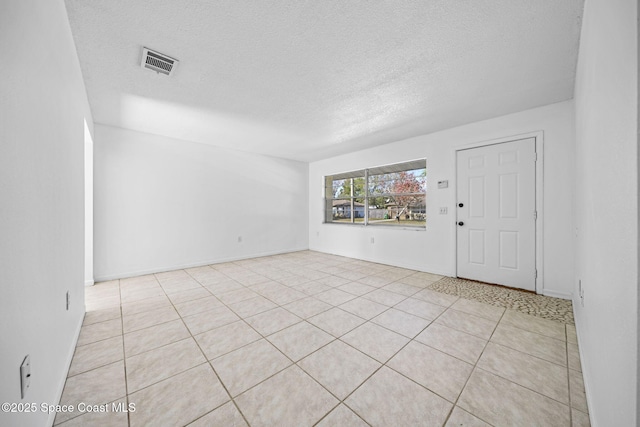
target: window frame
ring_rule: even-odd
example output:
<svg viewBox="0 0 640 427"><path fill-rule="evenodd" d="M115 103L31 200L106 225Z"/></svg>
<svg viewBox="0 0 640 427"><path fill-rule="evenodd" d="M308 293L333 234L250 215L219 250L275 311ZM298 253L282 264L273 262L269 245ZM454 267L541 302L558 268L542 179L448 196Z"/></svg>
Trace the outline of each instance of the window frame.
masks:
<svg viewBox="0 0 640 427"><path fill-rule="evenodd" d="M324 186L323 204L324 208L323 224L338 224L365 227L369 226L378 227L385 227L384 223L370 221L370 199L380 197L415 196L424 197L425 222L420 225L385 225L389 228L416 230L426 230L426 199L427 195L426 178L426 158L409 161L367 168L323 176ZM425 169L425 191L406 193L384 193L377 195L372 195L370 191L370 177L392 173L406 172L419 169ZM334 217L335 201L348 201L350 221L343 221L327 220ZM333 185L334 181L349 179L350 192L348 196L336 197ZM364 178L364 195L354 194L355 182L358 178ZM363 199L363 221L356 221L358 217L356 204L358 199Z"/></svg>

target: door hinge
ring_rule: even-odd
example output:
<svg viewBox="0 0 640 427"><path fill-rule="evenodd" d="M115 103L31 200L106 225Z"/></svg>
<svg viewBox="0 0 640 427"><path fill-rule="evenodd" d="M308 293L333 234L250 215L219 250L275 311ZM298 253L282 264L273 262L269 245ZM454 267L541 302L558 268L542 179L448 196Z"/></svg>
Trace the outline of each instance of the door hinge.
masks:
<svg viewBox="0 0 640 427"><path fill-rule="evenodd" d="M535 152L534 155L534 162L537 162L538 156L537 152Z"/></svg>
<svg viewBox="0 0 640 427"><path fill-rule="evenodd" d="M538 275L537 269L535 270L534 271L534 279L537 279Z"/></svg>
<svg viewBox="0 0 640 427"><path fill-rule="evenodd" d="M533 216L534 216L534 220L537 220L537 211L534 211Z"/></svg>

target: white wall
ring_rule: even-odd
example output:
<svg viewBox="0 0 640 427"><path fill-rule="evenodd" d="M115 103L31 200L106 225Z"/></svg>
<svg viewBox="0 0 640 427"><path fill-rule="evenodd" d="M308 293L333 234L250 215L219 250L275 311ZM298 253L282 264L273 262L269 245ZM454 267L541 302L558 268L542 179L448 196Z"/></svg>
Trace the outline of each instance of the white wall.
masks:
<svg viewBox="0 0 640 427"><path fill-rule="evenodd" d="M230 150L96 124L94 141L95 227L94 267L96 281L184 267L304 249L308 249L308 164Z"/></svg>
<svg viewBox="0 0 640 427"><path fill-rule="evenodd" d="M576 270L574 306L591 419L594 426L635 426L638 421L636 413L637 407L638 233L638 109L637 2L633 0L587 0L585 5L575 93L576 113ZM584 308L577 294L578 278L584 289Z"/></svg>
<svg viewBox="0 0 640 427"><path fill-rule="evenodd" d="M5 59L0 86L0 264L0 402L30 402L56 404L60 397L84 312L84 118L92 125L80 69L63 0L43 0L39 1L0 1L0 52ZM0 426L42 426L52 423L54 417L42 412L15 414L0 412ZM31 356L32 370L31 387L23 401L20 395L19 366L27 353ZM71 296L71 309L66 312L65 295L68 290Z"/></svg>
<svg viewBox="0 0 640 427"><path fill-rule="evenodd" d="M455 147L539 131L544 132L544 210L541 214L544 221L544 288L540 290L548 295L570 298L573 278L572 231L572 179L574 128L573 103L568 101L463 126L337 157L311 163L309 169L309 199L310 211L309 234L310 249L452 276L455 272ZM420 158L427 158L427 209L428 225L426 231L402 230L394 228L364 227L335 224L323 224L323 176L340 172L410 160ZM449 180L449 189L436 189L438 180ZM448 215L439 215L438 207L448 207ZM374 244L369 243L372 236L376 239Z"/></svg>

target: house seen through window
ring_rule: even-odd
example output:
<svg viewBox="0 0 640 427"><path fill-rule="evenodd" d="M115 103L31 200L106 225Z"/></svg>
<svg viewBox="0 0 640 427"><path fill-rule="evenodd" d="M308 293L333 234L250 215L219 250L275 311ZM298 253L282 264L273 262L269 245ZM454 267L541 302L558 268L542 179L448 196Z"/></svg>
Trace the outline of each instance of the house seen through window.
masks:
<svg viewBox="0 0 640 427"><path fill-rule="evenodd" d="M426 227L426 159L336 174L325 177L325 223L341 223L365 225L379 225L421 227Z"/></svg>

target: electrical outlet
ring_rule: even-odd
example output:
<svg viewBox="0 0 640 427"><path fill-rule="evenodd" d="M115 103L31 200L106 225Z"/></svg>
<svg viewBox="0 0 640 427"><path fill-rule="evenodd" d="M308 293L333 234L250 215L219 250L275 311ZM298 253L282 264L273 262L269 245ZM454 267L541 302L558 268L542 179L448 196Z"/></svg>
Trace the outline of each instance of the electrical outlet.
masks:
<svg viewBox="0 0 640 427"><path fill-rule="evenodd" d="M375 241L374 237L371 237L370 239L370 243L373 244L375 243Z"/></svg>
<svg viewBox="0 0 640 427"><path fill-rule="evenodd" d="M30 360L30 356L26 355L20 367L21 389L21 398L24 399L27 391L30 386L31 368Z"/></svg>
<svg viewBox="0 0 640 427"><path fill-rule="evenodd" d="M439 209L439 213L442 214L447 214L448 212L448 208L446 207L440 207Z"/></svg>
<svg viewBox="0 0 640 427"><path fill-rule="evenodd" d="M70 295L68 290L66 293L66 310L68 311L70 308Z"/></svg>

